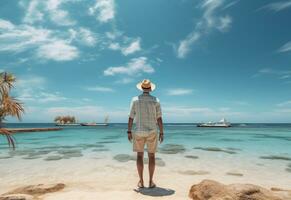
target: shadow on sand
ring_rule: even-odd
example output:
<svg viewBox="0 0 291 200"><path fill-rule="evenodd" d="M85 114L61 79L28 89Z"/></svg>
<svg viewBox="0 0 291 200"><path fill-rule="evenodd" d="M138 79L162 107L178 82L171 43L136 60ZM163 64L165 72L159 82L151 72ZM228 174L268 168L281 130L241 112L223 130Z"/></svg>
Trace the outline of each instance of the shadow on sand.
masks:
<svg viewBox="0 0 291 200"><path fill-rule="evenodd" d="M134 189L135 192L145 195L150 196L156 197L167 196L173 195L175 192L174 190L170 189L163 188L159 187L154 187L156 188L144 188Z"/></svg>

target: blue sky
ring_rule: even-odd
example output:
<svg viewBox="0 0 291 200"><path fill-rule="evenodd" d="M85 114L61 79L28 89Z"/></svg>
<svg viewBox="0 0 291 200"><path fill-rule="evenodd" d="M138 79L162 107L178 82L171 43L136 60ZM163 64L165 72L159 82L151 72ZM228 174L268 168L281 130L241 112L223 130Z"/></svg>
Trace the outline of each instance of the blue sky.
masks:
<svg viewBox="0 0 291 200"><path fill-rule="evenodd" d="M189 122L214 121L224 117L233 122L291 122L291 30L290 26L291 0L258 0L254 1L238 0L182 0L178 1L156 0L144 0L140 1L128 0L21 0L17 1L1 0L0 5L0 70L14 73L18 79L13 94L24 103L26 111L22 122L51 122L56 115L74 115L81 121L102 121L107 114L112 122L126 122L131 98L140 92L135 88L136 83L145 78L151 79L158 86L154 93L161 101L165 122Z"/></svg>

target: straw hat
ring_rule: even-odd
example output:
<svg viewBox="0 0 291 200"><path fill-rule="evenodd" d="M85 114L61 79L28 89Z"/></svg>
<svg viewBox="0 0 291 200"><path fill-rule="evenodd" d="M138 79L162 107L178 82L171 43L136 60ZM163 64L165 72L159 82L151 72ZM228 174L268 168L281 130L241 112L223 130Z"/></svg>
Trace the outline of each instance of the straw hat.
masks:
<svg viewBox="0 0 291 200"><path fill-rule="evenodd" d="M144 91L151 91L155 90L156 86L156 85L152 83L149 79L144 79L144 80L137 84L136 86L139 90Z"/></svg>

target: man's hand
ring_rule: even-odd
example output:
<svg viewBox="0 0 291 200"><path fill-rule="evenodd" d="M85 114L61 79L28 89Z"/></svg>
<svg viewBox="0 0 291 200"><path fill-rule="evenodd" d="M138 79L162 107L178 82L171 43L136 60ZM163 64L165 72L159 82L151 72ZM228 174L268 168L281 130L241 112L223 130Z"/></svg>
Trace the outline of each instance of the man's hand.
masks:
<svg viewBox="0 0 291 200"><path fill-rule="evenodd" d="M128 132L128 139L131 143L132 141L132 133L130 132Z"/></svg>
<svg viewBox="0 0 291 200"><path fill-rule="evenodd" d="M163 133L160 133L159 136L159 142L162 143L164 139L164 137Z"/></svg>

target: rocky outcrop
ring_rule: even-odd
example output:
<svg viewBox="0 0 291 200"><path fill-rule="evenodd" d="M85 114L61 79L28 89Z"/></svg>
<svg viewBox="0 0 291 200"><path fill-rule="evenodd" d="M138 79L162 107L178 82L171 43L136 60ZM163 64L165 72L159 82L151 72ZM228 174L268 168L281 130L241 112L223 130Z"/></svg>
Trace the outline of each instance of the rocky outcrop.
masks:
<svg viewBox="0 0 291 200"><path fill-rule="evenodd" d="M192 186L189 192L189 197L193 200L284 200L285 198L280 197L276 194L270 190L268 190L259 186L254 185L250 184L235 184L225 185L215 181L209 180L204 180L198 184Z"/></svg>
<svg viewBox="0 0 291 200"><path fill-rule="evenodd" d="M49 193L56 192L61 190L65 188L65 184L59 183L57 184L43 184L33 185L22 187L16 189L6 193L0 196L0 200L34 200L39 199L39 196Z"/></svg>

